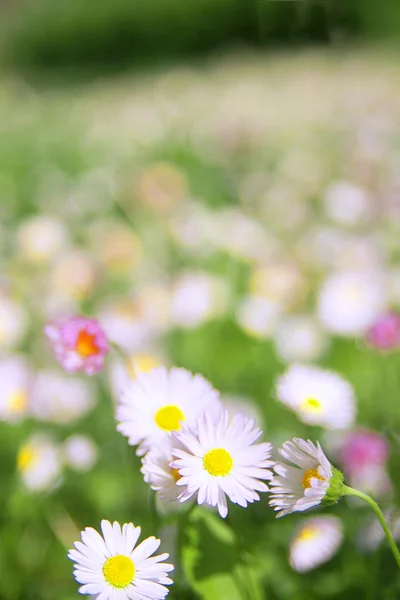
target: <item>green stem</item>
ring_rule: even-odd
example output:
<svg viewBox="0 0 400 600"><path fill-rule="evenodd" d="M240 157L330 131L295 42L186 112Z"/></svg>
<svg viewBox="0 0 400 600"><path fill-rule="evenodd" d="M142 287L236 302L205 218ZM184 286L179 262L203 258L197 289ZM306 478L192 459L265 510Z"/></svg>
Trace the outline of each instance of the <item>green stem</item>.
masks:
<svg viewBox="0 0 400 600"><path fill-rule="evenodd" d="M358 497L368 503L375 513L382 527L387 538L388 542L398 566L400 569L400 552L396 544L392 534L386 522L382 512L378 505L371 497L364 493L348 486L343 486L343 494L346 495Z"/></svg>

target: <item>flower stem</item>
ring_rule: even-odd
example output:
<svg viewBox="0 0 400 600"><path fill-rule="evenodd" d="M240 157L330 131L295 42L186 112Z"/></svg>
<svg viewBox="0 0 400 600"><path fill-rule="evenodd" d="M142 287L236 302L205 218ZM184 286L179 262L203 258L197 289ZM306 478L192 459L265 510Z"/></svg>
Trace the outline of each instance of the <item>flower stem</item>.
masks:
<svg viewBox="0 0 400 600"><path fill-rule="evenodd" d="M364 493L348 486L343 486L343 494L346 495L358 497L368 503L375 513L382 527L387 538L388 542L398 566L400 569L400 552L396 544L392 534L386 522L382 512L378 505L371 497Z"/></svg>

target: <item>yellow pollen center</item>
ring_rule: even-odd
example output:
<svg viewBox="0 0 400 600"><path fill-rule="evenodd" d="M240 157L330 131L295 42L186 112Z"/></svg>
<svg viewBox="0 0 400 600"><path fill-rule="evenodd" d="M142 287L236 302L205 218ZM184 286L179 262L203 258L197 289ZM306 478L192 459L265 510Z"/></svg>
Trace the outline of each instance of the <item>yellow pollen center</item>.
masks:
<svg viewBox="0 0 400 600"><path fill-rule="evenodd" d="M94 339L95 341L95 335L89 334L86 330L82 330L78 335L76 342L76 351L81 357L86 358L90 356L95 355L99 353L99 349L96 345Z"/></svg>
<svg viewBox="0 0 400 600"><path fill-rule="evenodd" d="M128 557L124 555L117 555L108 559L103 566L103 573L106 581L112 586L116 588L125 588L133 581L135 574L135 566L132 560Z"/></svg>
<svg viewBox="0 0 400 600"><path fill-rule="evenodd" d="M297 542L301 542L308 541L314 539L318 536L318 532L316 528L314 527L304 527L298 534L295 541Z"/></svg>
<svg viewBox="0 0 400 600"><path fill-rule="evenodd" d="M307 489L311 487L311 479L314 478L324 481L326 480L319 474L318 469L314 468L316 469L310 469L305 472L303 477L302 480L302 485L304 489Z"/></svg>
<svg viewBox="0 0 400 600"><path fill-rule="evenodd" d="M229 452L223 448L216 448L211 450L206 453L203 459L203 463L205 468L209 474L216 477L219 476L224 476L228 475L231 470L233 466L233 460Z"/></svg>
<svg viewBox="0 0 400 600"><path fill-rule="evenodd" d="M18 453L17 460L17 466L20 471L25 471L33 464L36 459L37 455L37 450L29 445L25 445L20 448Z"/></svg>
<svg viewBox="0 0 400 600"><path fill-rule="evenodd" d="M182 477L179 472L178 469L171 469L171 474L175 482L179 481L181 478Z"/></svg>
<svg viewBox="0 0 400 600"><path fill-rule="evenodd" d="M166 431L170 431L179 430L181 426L179 421L185 421L184 416L181 410L177 406L173 405L167 405L157 411L154 418L157 425L162 429Z"/></svg>
<svg viewBox="0 0 400 600"><path fill-rule="evenodd" d="M302 403L300 407L302 409L308 412L313 413L317 413L321 412L321 407L322 409L321 403L318 399L311 397L307 397Z"/></svg>
<svg viewBox="0 0 400 600"><path fill-rule="evenodd" d="M9 399L9 406L10 410L14 413L20 413L24 411L27 406L27 394L25 390L21 390L12 394Z"/></svg>

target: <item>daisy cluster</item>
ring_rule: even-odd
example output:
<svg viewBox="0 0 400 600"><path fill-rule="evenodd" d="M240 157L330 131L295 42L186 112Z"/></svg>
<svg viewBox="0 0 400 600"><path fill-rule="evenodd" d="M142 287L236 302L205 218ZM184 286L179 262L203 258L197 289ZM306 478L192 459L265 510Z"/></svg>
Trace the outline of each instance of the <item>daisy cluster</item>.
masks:
<svg viewBox="0 0 400 600"><path fill-rule="evenodd" d="M265 481L272 479L271 445L265 442L254 444L263 435L253 419L239 413L231 417L221 402L219 393L201 375L193 375L185 369L158 367L147 373L139 373L122 394L116 415L119 422L117 429L128 438L128 443L137 447L137 454L142 457L142 472L145 479L163 500L185 502L193 498L200 504L217 507L221 517L226 517L228 510L226 497L243 507L260 499L258 492L265 492L269 489Z"/></svg>

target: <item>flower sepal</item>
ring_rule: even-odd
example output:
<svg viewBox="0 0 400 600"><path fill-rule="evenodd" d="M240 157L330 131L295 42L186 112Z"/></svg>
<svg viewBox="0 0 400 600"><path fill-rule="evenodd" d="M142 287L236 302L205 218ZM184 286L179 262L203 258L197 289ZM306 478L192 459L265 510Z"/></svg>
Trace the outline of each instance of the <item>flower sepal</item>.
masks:
<svg viewBox="0 0 400 600"><path fill-rule="evenodd" d="M344 493L344 476L342 472L336 468L332 466L332 475L329 481L330 485L324 497L321 502L321 504L328 506L334 505L340 500Z"/></svg>

